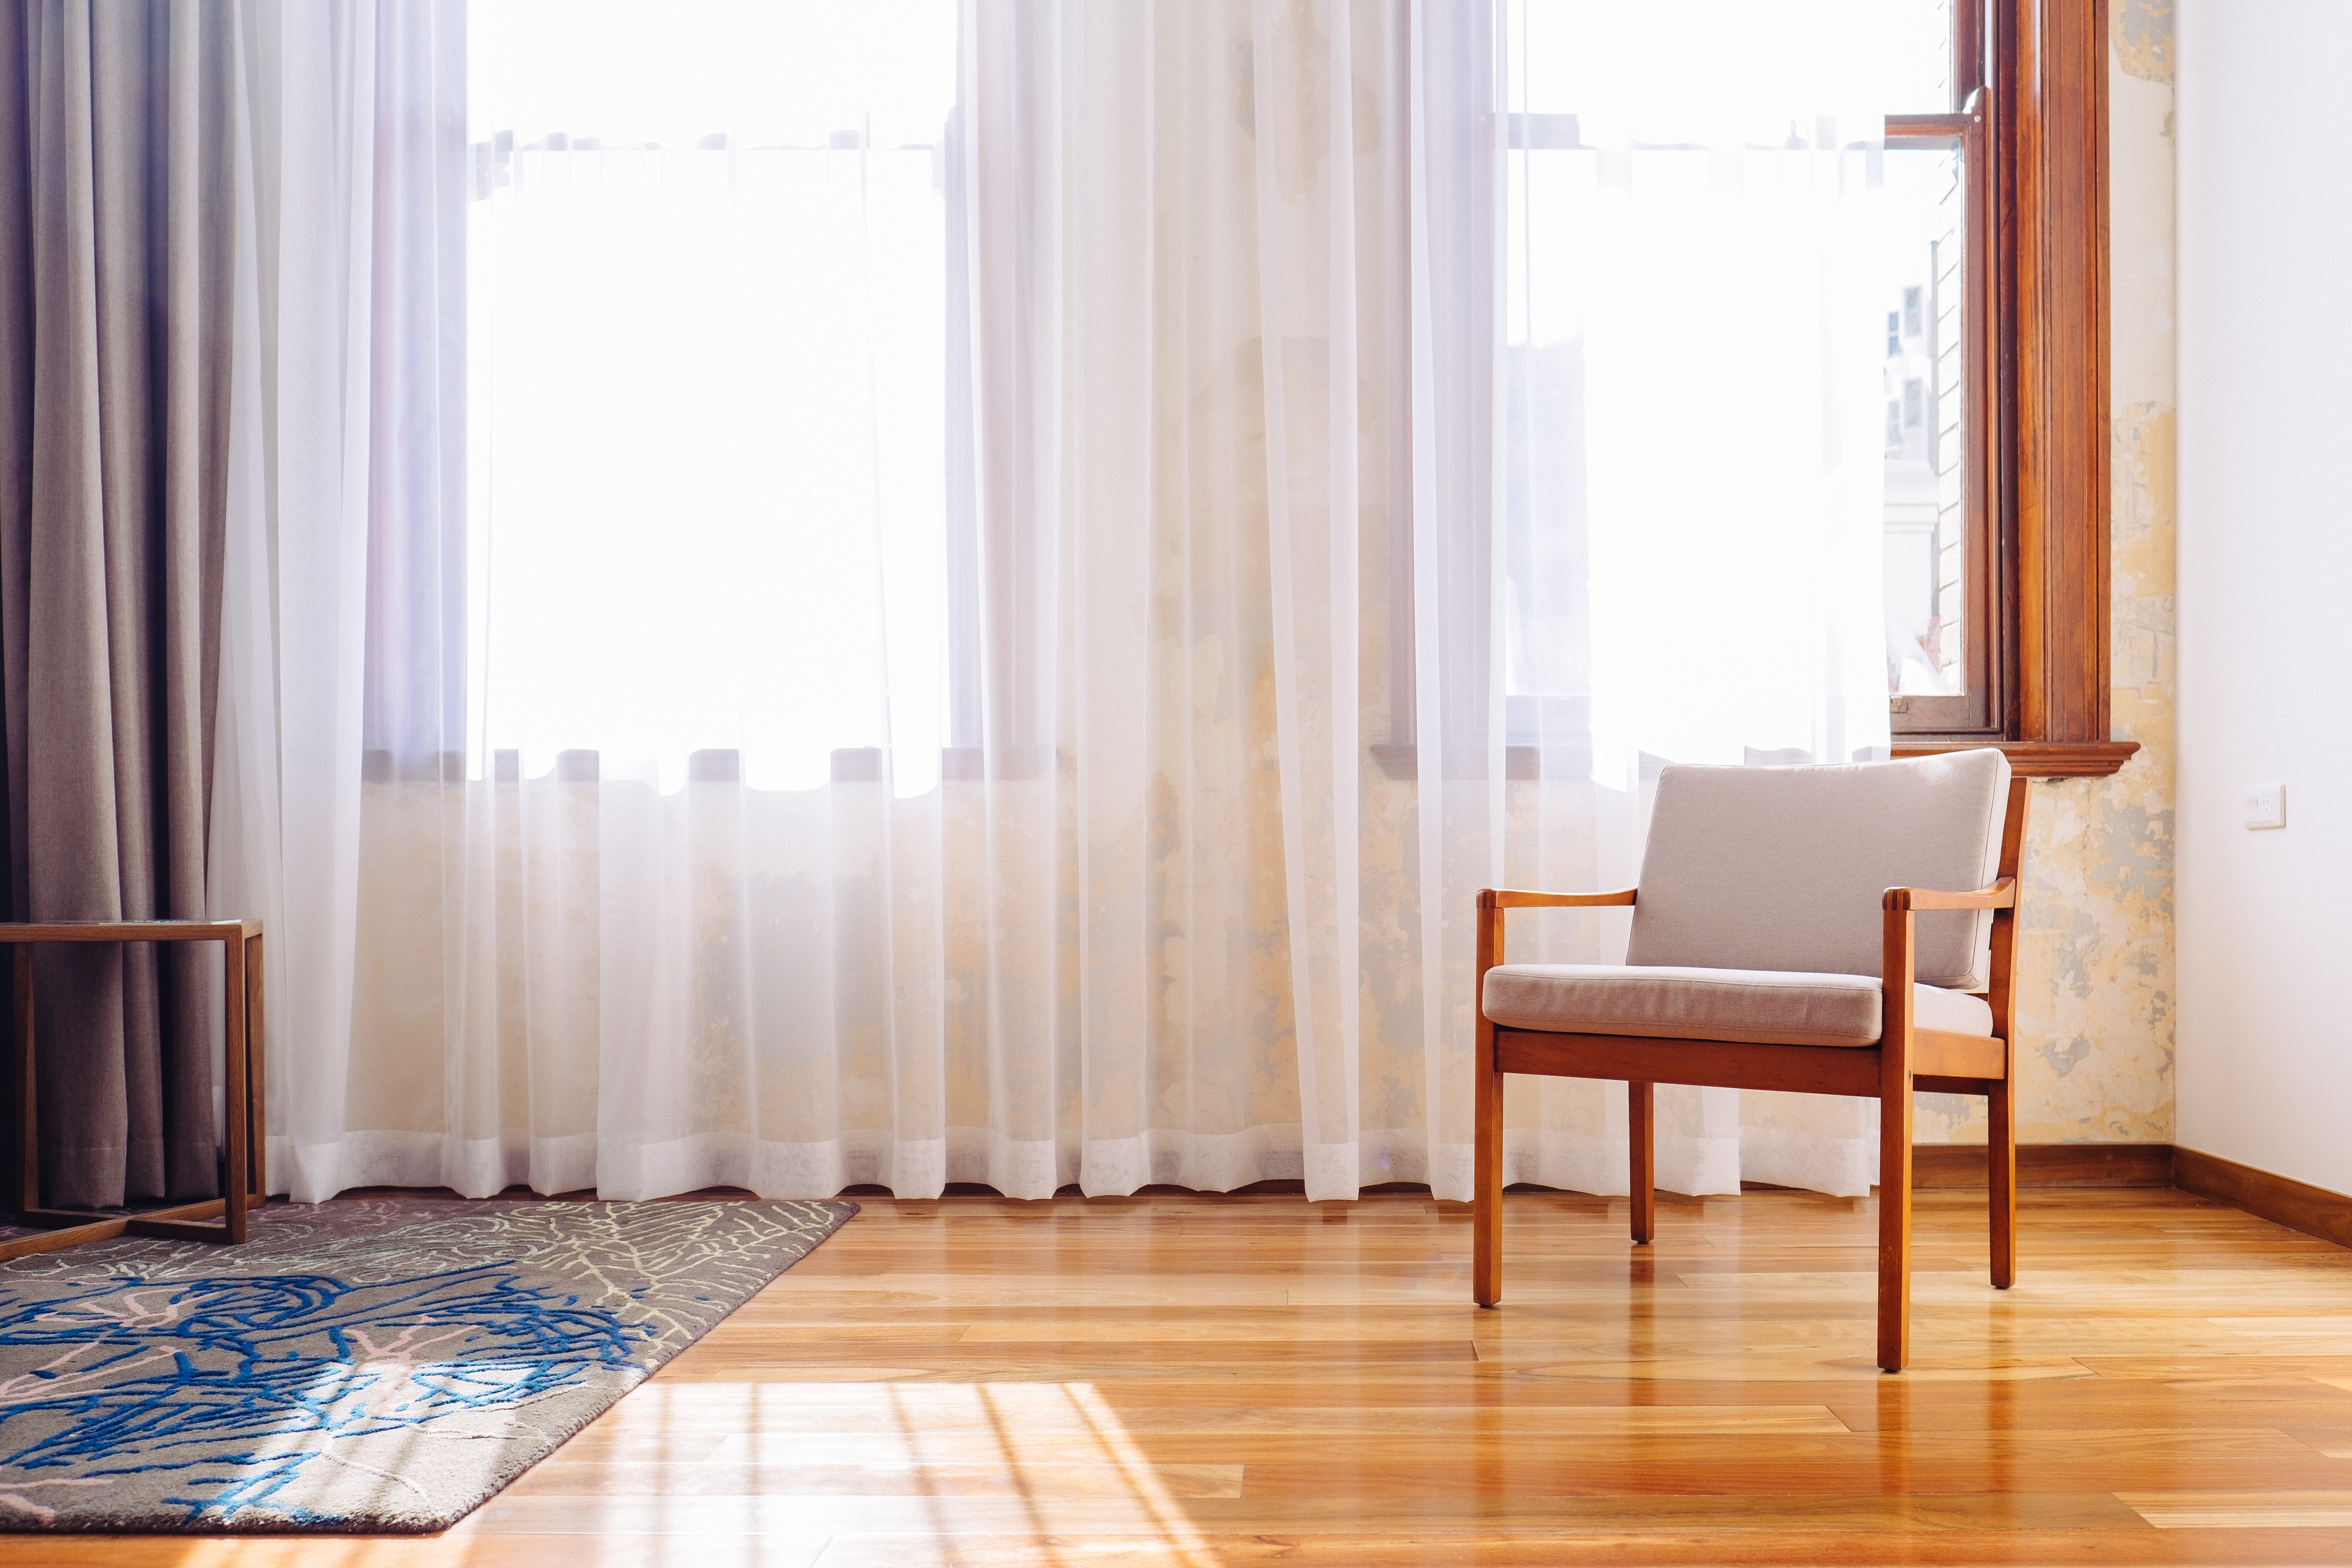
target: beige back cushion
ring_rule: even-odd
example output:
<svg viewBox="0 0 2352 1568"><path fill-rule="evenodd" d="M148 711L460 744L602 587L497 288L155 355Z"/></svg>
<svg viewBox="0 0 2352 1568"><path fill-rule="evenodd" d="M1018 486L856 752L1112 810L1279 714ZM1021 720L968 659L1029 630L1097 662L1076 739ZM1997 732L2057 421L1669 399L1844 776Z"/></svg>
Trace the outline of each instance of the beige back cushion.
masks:
<svg viewBox="0 0 2352 1568"><path fill-rule="evenodd" d="M1628 951L1628 963L1876 975L1883 970L1882 893L1895 885L1956 890L1987 887L1996 877L2010 778L2009 762L1999 750L1988 748L1913 760L1850 765L1778 767L1669 766L1659 776ZM1922 984L1968 990L1986 984L1990 911L1937 911L1916 915L1916 979Z"/></svg>

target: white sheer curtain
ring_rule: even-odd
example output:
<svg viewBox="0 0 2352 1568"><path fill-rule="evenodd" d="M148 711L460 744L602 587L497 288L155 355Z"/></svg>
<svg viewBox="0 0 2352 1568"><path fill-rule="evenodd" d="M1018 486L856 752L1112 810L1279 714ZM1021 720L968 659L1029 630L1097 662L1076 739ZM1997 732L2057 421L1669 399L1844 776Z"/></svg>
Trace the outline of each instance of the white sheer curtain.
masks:
<svg viewBox="0 0 2352 1568"><path fill-rule="evenodd" d="M286 108L256 89L255 166L336 221L253 199L256 276L241 317L257 383L230 578L250 629L226 668L215 895L272 918L275 1181L305 1198L370 1182L651 1195L722 1183L799 1196L875 1180L911 1197L975 1180L1020 1196L1301 1177L1317 1198L1389 1180L1469 1192L1470 900L1482 885L1613 886L1635 875L1643 782L1660 757L1845 756L1885 743L1871 390L1850 410L1841 258L1867 217L1874 123L1804 81L1801 145L1701 153L1738 181L1658 184L1641 137L1595 142L1588 189L1537 199L1569 109L1525 98L1535 50L1527 13L1372 0L1108 5L585 5L477 0L461 50L455 7L255 8L247 26ZM1661 1184L1723 1192L1746 1176L1860 1191L1869 1130L1812 1102L1664 1095ZM1622 1089L1514 1085L1512 1178L1622 1191ZM1622 925L1571 914L1520 928L1516 956L1612 957ZM1648 333L1702 363L1649 363Z"/></svg>

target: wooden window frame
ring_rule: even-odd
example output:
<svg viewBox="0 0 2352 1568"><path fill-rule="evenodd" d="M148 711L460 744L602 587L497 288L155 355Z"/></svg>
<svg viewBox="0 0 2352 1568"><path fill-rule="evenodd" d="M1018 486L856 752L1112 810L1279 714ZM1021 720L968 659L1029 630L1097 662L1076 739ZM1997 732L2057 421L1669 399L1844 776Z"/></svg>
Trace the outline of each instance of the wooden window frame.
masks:
<svg viewBox="0 0 2352 1568"><path fill-rule="evenodd" d="M1970 695L1965 699L1908 699L1895 714L1895 755L1914 756L1996 743L2027 776L2103 776L2115 773L2139 747L2112 737L2110 708L2110 451L2107 194L2107 45L2104 6L2095 0L1956 0L1953 112L1888 117L1890 143L1967 145L1970 235L1968 288L1978 312L1968 365Z"/></svg>

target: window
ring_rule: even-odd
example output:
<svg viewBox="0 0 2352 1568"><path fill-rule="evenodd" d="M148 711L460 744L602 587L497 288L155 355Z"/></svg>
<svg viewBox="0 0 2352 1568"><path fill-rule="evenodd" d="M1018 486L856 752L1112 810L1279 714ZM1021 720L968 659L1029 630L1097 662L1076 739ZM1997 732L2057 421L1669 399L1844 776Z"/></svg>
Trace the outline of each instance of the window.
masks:
<svg viewBox="0 0 2352 1568"><path fill-rule="evenodd" d="M517 748L535 769L560 748L662 759L718 746L776 782L808 783L856 755L934 756L903 785L954 773L980 731L1030 736L1017 680L981 700L964 647L992 592L958 510L982 409L958 408L960 265L958 148L948 128L958 79L954 7L794 12L713 0L740 27L774 34L767 51L698 47L640 5L514 3L507 37L481 44L475 91L478 321L473 459L492 517L475 531L474 752ZM1635 37L1664 11L1597 0L1501 0L1496 10L1532 68L1507 88L1504 177L1573 219L1505 234L1512 277L1545 279L1549 300L1518 288L1503 305L1507 438L1527 448L1508 488L1496 647L1507 740L1564 767L1591 754L1593 664L1613 644L1601 620L1622 608L1591 553L1593 497L1685 479L1683 455L1746 441L1782 453L1804 442L1757 437L1759 419L1785 413L1732 371L1731 333L1787 328L1772 301L1803 297L1801 279L1770 278L1790 233L1739 235L1752 288L1737 300L1695 291L1671 265L1643 279L1672 331L1654 342L1599 310L1570 239L1629 190L1685 199L1807 166L1826 190L1878 192L1888 221L1838 300L1852 302L1859 379L1839 384L1840 439L1880 467L1878 618L1864 640L1885 650L1879 693L1900 751L2000 742L2034 771L2111 772L2132 749L2107 741L2103 37L2093 7L1997 7L1978 0L1783 0L1709 9L1724 70L1691 69L1693 51ZM1691 501L1706 531L1684 551L1738 566L1732 587L1685 611L1718 640L1802 580L1739 523L1759 496L1796 515L1822 500L1771 469L1747 491ZM1643 375L1666 407L1646 476L1624 460L1638 443L1614 400L1586 395L1601 374ZM1696 133L1616 119L1604 103L1631 60ZM845 639L888 649L894 700L825 676L824 648ZM681 88L628 125L593 94L626 57L633 93L667 69ZM1768 667L1741 657L1689 658L1670 689L1708 699ZM707 229L697 285L648 287L652 253ZM599 542L653 519L672 547L649 571ZM597 387L658 385L649 426L620 418ZM647 608L624 637L574 610L619 595ZM709 603L755 582L784 584L761 615ZM761 353L711 354L720 318L753 331ZM794 571L710 572L698 560L773 560L789 547ZM649 683L697 692L700 706L612 699ZM769 672L756 684L678 678L687 668ZM870 247L878 265L828 279L824 261ZM865 398L830 397L843 363L863 367ZM716 646L724 627L760 626L762 648ZM795 104L793 124L763 122L759 104ZM758 71L790 69L807 79L787 94ZM677 450L708 458L656 468L646 455ZM573 57L602 37L606 65Z"/></svg>
<svg viewBox="0 0 2352 1568"><path fill-rule="evenodd" d="M474 758L515 752L526 775L549 770L561 752L597 752L604 773L649 772L666 785L720 766L763 788L808 788L888 748L899 792L920 793L938 782L950 724L948 508L951 339L947 129L956 93L957 15L944 1L898 7L783 7L722 0L688 7L510 0L473 8L470 62L475 177L471 236L473 546L481 566L472 667L480 672Z"/></svg>
<svg viewBox="0 0 2352 1568"><path fill-rule="evenodd" d="M1955 226L1952 163L1909 160L1883 135L1889 113L1937 109L1949 97L1951 20L1943 0L1809 0L1805 5L1642 7L1590 0L1513 0L1507 14L1504 353L1509 416L1504 653L1512 742L1540 747L1547 776L1559 736L1520 723L1521 715L1571 717L1587 702L1596 782L1623 779L1628 753L1721 762L1762 755L1844 760L1886 745L1890 691L1944 689L1936 518L1939 472L1928 426L1936 355L1929 318L1937 245Z"/></svg>
<svg viewBox="0 0 2352 1568"><path fill-rule="evenodd" d="M1949 182L1948 220L1934 234L1920 322L1931 372L1926 377L1937 483L1932 586L1920 584L1934 633L1922 652L1944 659L1945 689L1892 694L1897 755L1997 742L2021 771L2042 775L2112 773L2137 747L2110 740L2108 711L2108 506L2105 230L2106 37L2100 5L2014 6L1950 0L1950 102L1940 112L1889 115L1888 159L1928 170L1925 184Z"/></svg>
<svg viewBox="0 0 2352 1568"><path fill-rule="evenodd" d="M1882 553L1887 706L1897 754L1997 742L2029 773L2109 773L2137 748L2108 735L2105 213L2105 42L2097 6L2003 7L1977 0L1807 0L1706 11L1701 47L1635 37L1660 20L1646 9L1559 0L1516 0L1509 9L1507 182L1534 216L1506 237L1513 296L1505 314L1512 437L1528 445L1509 500L1505 684L1515 743L1544 740L1519 715L1575 713L1590 651L1573 636L1540 637L1611 601L1591 577L1595 465L1627 437L1546 444L1526 434L1542 416L1614 401L1586 395L1612 301L1591 289L1565 321L1542 321L1541 286L1567 296L1587 281L1571 237L1607 220L1589 192L1741 180L1739 158L1824 143L1833 121L1784 115L1780 137L1720 136L1781 82L1817 103L1861 103L1884 113L1884 147L1870 177L1884 189L1872 327L1884 326L1875 410L1884 410L1884 482ZM1717 446L1764 413L1704 337L1685 335L1657 352L1693 386L1711 390ZM1661 110L1629 128L1591 111L1643 73ZM1742 614L1737 595L1697 594L1691 613L1711 626ZM1675 690L1679 702L1730 673L1692 669ZM1769 561L1746 565L1759 597L1774 592ZM1719 566L1725 548L1710 537L1692 554ZM1748 255L1762 265L1779 242L1759 237Z"/></svg>

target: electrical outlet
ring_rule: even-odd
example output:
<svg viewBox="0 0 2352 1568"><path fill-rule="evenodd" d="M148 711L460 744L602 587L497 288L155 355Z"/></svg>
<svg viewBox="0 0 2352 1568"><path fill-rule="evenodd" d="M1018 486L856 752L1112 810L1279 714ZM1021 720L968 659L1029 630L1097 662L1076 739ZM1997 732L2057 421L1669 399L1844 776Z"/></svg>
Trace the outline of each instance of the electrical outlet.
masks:
<svg viewBox="0 0 2352 1568"><path fill-rule="evenodd" d="M2284 785L2280 784L2249 784L2244 793L2244 825L2249 830L2280 828L2284 826Z"/></svg>

